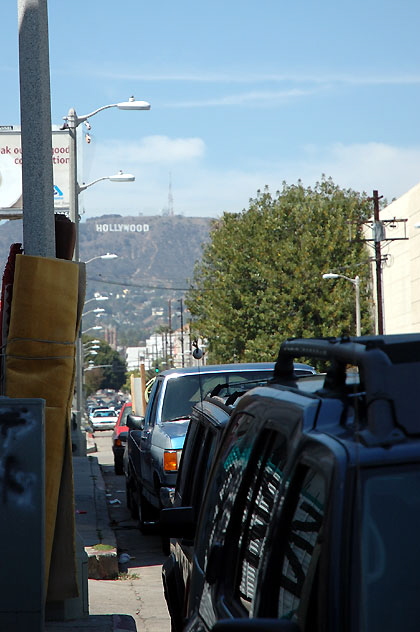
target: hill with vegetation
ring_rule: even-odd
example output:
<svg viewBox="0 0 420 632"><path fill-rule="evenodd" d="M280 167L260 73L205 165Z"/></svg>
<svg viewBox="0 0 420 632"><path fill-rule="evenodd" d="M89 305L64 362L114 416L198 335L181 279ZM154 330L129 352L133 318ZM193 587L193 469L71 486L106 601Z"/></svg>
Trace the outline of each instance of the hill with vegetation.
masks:
<svg viewBox="0 0 420 632"><path fill-rule="evenodd" d="M110 297L107 301L97 302L91 301L84 311L100 307L106 310L100 319L101 324L116 328L118 344L126 346L136 345L159 328L169 325L169 312L172 316L171 326L175 329L180 326L176 315L192 274L195 262L201 259L203 244L207 242L212 220L208 218L194 218L177 215L133 216L105 215L80 222L80 259L87 262L87 300L97 293ZM11 243L22 242L22 220L10 220L0 225L0 262L3 271ZM99 322L93 312L84 317L84 328L90 327ZM104 253L116 254L117 258L110 260L97 258Z"/></svg>

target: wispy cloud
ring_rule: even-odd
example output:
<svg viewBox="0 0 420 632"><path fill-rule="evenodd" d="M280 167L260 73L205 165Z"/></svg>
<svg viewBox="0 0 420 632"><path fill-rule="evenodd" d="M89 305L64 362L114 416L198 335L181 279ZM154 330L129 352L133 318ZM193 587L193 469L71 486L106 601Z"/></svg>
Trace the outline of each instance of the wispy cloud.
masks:
<svg viewBox="0 0 420 632"><path fill-rule="evenodd" d="M309 95L311 91L292 89L294 90L272 91L255 91L223 96L217 98L185 101L171 103L164 106L165 107L191 108L200 107L238 106L242 105L265 106L268 104L274 105L284 103L293 99Z"/></svg>
<svg viewBox="0 0 420 632"><path fill-rule="evenodd" d="M227 84L290 83L313 84L340 84L363 85L420 85L420 74L406 73L402 72L397 74L367 73L365 69L351 73L332 73L328 71L323 72L318 70L303 73L299 71L280 73L254 72L246 72L233 70L229 72L207 71L200 72L170 73L122 73L118 70L112 71L97 68L89 71L97 77L101 76L108 79L151 82L173 82Z"/></svg>
<svg viewBox="0 0 420 632"><path fill-rule="evenodd" d="M114 163L122 159L125 163L130 162L145 164L173 164L184 163L202 157L205 152L205 142L200 138L172 138L162 135L145 136L138 141L126 142L122 143L118 141L106 142L99 143L97 152L110 157Z"/></svg>

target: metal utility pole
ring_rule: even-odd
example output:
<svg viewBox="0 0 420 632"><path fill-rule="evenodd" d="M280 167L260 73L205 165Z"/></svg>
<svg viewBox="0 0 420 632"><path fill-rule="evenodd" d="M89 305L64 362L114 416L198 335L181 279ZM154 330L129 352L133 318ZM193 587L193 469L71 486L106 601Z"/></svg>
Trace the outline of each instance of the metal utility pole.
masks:
<svg viewBox="0 0 420 632"><path fill-rule="evenodd" d="M183 311L183 298L181 298L180 300L179 298L180 308L180 315L181 335L181 353L182 367L186 366L185 365L184 343L184 332Z"/></svg>
<svg viewBox="0 0 420 632"><path fill-rule="evenodd" d="M170 363L172 367L173 365L173 357L172 336L172 322L171 303L171 299L169 299L168 302L168 322L169 344L169 353Z"/></svg>
<svg viewBox="0 0 420 632"><path fill-rule="evenodd" d="M23 215L23 237L25 254L46 257L55 257L55 234L52 155L52 138L48 36L47 0L18 0L19 48L19 64L21 117L22 170Z"/></svg>

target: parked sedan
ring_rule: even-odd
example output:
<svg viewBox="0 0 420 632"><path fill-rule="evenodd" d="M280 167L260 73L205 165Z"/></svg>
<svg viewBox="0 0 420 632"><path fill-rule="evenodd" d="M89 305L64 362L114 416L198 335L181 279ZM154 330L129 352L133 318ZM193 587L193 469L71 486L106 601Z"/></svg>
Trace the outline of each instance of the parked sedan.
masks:
<svg viewBox="0 0 420 632"><path fill-rule="evenodd" d="M94 431L97 430L112 430L116 424L118 416L116 411L111 409L96 409L92 414L91 418L91 422Z"/></svg>
<svg viewBox="0 0 420 632"><path fill-rule="evenodd" d="M114 456L114 470L116 475L121 475L124 473L123 468L123 457L128 435L127 417L132 411L132 402L125 402L123 405L119 413L118 418L113 430L112 439L112 449Z"/></svg>

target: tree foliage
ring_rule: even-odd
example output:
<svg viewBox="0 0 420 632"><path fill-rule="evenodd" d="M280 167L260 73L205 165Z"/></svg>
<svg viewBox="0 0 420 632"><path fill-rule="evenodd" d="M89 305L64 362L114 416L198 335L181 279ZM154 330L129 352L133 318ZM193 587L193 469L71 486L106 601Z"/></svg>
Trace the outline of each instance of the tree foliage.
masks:
<svg viewBox="0 0 420 632"><path fill-rule="evenodd" d="M371 204L366 195L340 188L325 177L312 188L305 188L300 181L295 185L284 185L273 197L267 188L250 201L249 208L240 213L225 213L213 226L208 244L204 247L202 260L196 264L186 303L194 319L194 331L208 341L209 360L217 362L274 360L281 341L289 337L335 336L355 333L355 298L354 285L344 279L322 280L322 273L333 272L353 278L358 274L361 280L362 333L369 333L372 326L368 290L370 286L369 252L366 245L354 238L361 237L361 223L371 215Z"/></svg>
<svg viewBox="0 0 420 632"><path fill-rule="evenodd" d="M90 369L85 369L84 375L87 394L102 389L106 389L119 390L126 380L126 374L127 368L126 363L121 357L117 351L113 350L109 344L101 340L95 354L91 354L87 351L86 355L96 368ZM86 343L92 342L92 339L83 337L83 342L88 350L90 346Z"/></svg>

